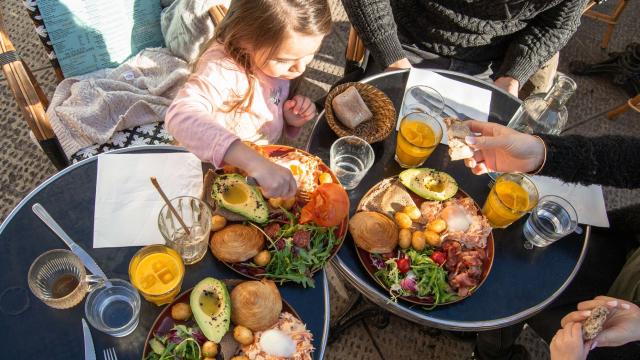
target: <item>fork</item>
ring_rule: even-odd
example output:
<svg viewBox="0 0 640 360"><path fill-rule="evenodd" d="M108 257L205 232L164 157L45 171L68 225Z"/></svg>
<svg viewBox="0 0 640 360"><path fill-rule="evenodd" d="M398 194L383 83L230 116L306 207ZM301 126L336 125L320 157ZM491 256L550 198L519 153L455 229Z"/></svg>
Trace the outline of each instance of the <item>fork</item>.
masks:
<svg viewBox="0 0 640 360"><path fill-rule="evenodd" d="M111 347L113 348L108 348L103 350L103 354L104 360L116 360L118 359L117 356L115 349L115 348Z"/></svg>

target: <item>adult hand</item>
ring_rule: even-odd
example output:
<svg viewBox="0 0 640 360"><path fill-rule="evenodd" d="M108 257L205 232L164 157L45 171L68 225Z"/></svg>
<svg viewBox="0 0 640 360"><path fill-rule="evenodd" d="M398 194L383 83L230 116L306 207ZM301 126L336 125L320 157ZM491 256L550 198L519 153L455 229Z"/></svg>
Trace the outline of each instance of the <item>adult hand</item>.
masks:
<svg viewBox="0 0 640 360"><path fill-rule="evenodd" d="M519 87L519 81L511 77L506 76L504 77L500 77L495 80L494 83L497 86L508 92L517 98L518 97Z"/></svg>
<svg viewBox="0 0 640 360"><path fill-rule="evenodd" d="M636 305L630 302L605 296L599 296L591 300L578 303L577 310L566 315L561 321L563 327L567 324L573 322L584 322L589 316L591 310L598 306L607 306L610 312L601 332L592 341L594 347L601 347L620 346L630 342L640 340L640 308Z"/></svg>
<svg viewBox="0 0 640 360"><path fill-rule="evenodd" d="M384 70L385 72L399 70L407 69L411 69L412 68L411 64L406 57L401 59L391 64Z"/></svg>
<svg viewBox="0 0 640 360"><path fill-rule="evenodd" d="M286 101L283 105L283 115L285 120L288 125L296 127L300 127L316 116L316 107L313 101L308 97L300 95L296 95L291 99Z"/></svg>
<svg viewBox="0 0 640 360"><path fill-rule="evenodd" d="M551 360L585 360L590 349L589 344L585 344L583 341L581 323L568 323L563 328L559 330L553 338L550 345Z"/></svg>
<svg viewBox="0 0 640 360"><path fill-rule="evenodd" d="M473 133L479 133L481 136L468 136L465 140L468 145L475 150L474 156L465 160L465 165L470 168L474 174L478 175L493 171L502 172L530 172L539 169L544 159L544 143L538 138L531 135L522 133L499 124L470 120L465 122Z"/></svg>

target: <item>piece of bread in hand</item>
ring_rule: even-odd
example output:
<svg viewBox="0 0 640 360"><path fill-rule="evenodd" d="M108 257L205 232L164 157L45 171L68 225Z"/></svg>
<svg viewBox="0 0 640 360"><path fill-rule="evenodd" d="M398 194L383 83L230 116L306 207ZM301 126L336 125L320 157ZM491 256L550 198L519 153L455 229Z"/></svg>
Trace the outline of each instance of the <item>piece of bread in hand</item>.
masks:
<svg viewBox="0 0 640 360"><path fill-rule="evenodd" d="M354 129L361 123L369 120L373 118L373 115L367 106L357 90L354 86L350 86L344 91L333 98L332 105L333 110L339 121L349 128Z"/></svg>
<svg viewBox="0 0 640 360"><path fill-rule="evenodd" d="M447 126L447 130L449 153L452 161L469 158L473 157L474 153L472 149L466 144L465 137L474 135L469 128L460 120L451 117L447 117L443 119Z"/></svg>
<svg viewBox="0 0 640 360"><path fill-rule="evenodd" d="M587 318L583 324L582 328L583 338L585 340L591 340L595 338L602 330L605 322L609 313L608 307L603 306L599 306L591 310L591 315Z"/></svg>

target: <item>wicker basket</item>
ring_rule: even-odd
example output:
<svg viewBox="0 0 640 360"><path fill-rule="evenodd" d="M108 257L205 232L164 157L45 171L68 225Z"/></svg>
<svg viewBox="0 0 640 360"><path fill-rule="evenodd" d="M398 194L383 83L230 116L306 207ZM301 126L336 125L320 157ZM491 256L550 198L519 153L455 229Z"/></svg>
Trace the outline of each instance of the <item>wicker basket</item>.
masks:
<svg viewBox="0 0 640 360"><path fill-rule="evenodd" d="M358 136L370 143L378 142L387 138L393 132L396 121L396 113L394 105L388 97L380 90L370 84L354 82L341 84L330 91L325 100L325 117L330 128L340 137L352 135ZM354 129L350 129L339 121L335 115L332 108L332 101L334 97L346 90L349 86L354 86L373 115L373 118L360 124Z"/></svg>

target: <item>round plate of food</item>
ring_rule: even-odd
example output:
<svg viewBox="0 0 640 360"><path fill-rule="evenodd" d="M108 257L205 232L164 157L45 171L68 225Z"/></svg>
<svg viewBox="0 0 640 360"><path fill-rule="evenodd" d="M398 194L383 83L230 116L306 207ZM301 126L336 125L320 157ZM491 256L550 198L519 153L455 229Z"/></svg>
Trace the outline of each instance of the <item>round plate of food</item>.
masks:
<svg viewBox="0 0 640 360"><path fill-rule="evenodd" d="M142 360L180 359L185 360L216 359L221 360L264 358L281 358L312 359L313 350L311 334L300 317L290 305L282 299L274 282L264 279L260 281L222 280L206 277L193 288L181 294L161 311L153 324L145 342Z"/></svg>
<svg viewBox="0 0 640 360"><path fill-rule="evenodd" d="M455 303L472 295L488 277L494 257L494 241L491 227L474 200L457 186L456 181L448 174L431 169L423 168L405 170L399 176L385 179L372 187L361 200L356 213L350 220L349 230L354 240L358 256L365 269L375 281L389 292L392 301L399 299L426 306L437 306Z"/></svg>
<svg viewBox="0 0 640 360"><path fill-rule="evenodd" d="M317 157L299 149L278 145L252 146L263 156L291 171L299 188L294 198L288 199L264 197L257 184L240 169L229 167L216 171L209 171L205 176L203 198L213 208L212 231L210 250L215 257L239 273L253 279L267 278L279 283L293 281L306 287L313 286L313 274L322 268L340 249L348 230L349 202L348 195L328 166Z"/></svg>

